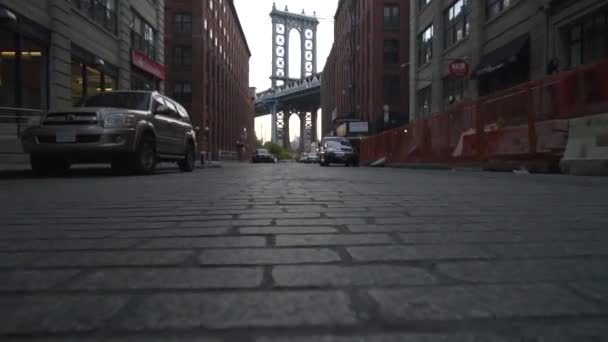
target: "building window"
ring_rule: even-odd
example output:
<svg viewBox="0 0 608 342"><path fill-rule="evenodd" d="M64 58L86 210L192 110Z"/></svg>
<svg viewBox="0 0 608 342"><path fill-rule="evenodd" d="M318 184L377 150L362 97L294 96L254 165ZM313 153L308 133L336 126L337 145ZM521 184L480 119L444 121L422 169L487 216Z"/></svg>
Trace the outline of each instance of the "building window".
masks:
<svg viewBox="0 0 608 342"><path fill-rule="evenodd" d="M574 67L581 66L608 56L608 40L606 40L606 32L608 29L608 11L604 11L594 14L573 26L568 31L568 40L569 62L570 67Z"/></svg>
<svg viewBox="0 0 608 342"><path fill-rule="evenodd" d="M192 48L188 46L176 46L174 49L173 61L175 69L180 70L191 68L192 64Z"/></svg>
<svg viewBox="0 0 608 342"><path fill-rule="evenodd" d="M384 64L398 64L399 62L399 41L397 40L384 40L384 50L383 56Z"/></svg>
<svg viewBox="0 0 608 342"><path fill-rule="evenodd" d="M419 34L418 41L418 55L419 65L423 65L430 62L432 60L433 52L432 46L433 44L433 25L431 25L424 30L424 31Z"/></svg>
<svg viewBox="0 0 608 342"><path fill-rule="evenodd" d="M79 105L83 99L101 93L117 90L117 84L116 75L110 75L97 68L96 66L85 63L77 58L73 58L71 62L71 92L72 104L75 106Z"/></svg>
<svg viewBox="0 0 608 342"><path fill-rule="evenodd" d="M490 20L496 17L511 5L518 0L486 0L486 5L487 19Z"/></svg>
<svg viewBox="0 0 608 342"><path fill-rule="evenodd" d="M116 35L117 31L116 1L117 0L72 0L72 2L76 8L99 25L107 29Z"/></svg>
<svg viewBox="0 0 608 342"><path fill-rule="evenodd" d="M192 18L191 14L187 13L176 13L174 19L174 31L178 33L191 33L192 29Z"/></svg>
<svg viewBox="0 0 608 342"><path fill-rule="evenodd" d="M0 107L15 107L29 109L46 109L48 104L47 95L48 90L47 73L47 49L35 41L30 39L24 35L7 30L0 29ZM4 118L0 117L0 124Z"/></svg>
<svg viewBox="0 0 608 342"><path fill-rule="evenodd" d="M148 91L157 90L160 88L160 82L151 75L147 73L134 69L131 73L131 90L144 90Z"/></svg>
<svg viewBox="0 0 608 342"><path fill-rule="evenodd" d="M418 9L421 10L425 8L431 1L432 0L418 0Z"/></svg>
<svg viewBox="0 0 608 342"><path fill-rule="evenodd" d="M387 5L385 6L384 7L384 28L390 30L399 29L400 22L399 21L399 7L396 5Z"/></svg>
<svg viewBox="0 0 608 342"><path fill-rule="evenodd" d="M460 77L449 76L444 79L443 82L444 105L446 106L463 101L466 87L466 78Z"/></svg>
<svg viewBox="0 0 608 342"><path fill-rule="evenodd" d="M458 0L445 11L445 49L460 41L469 35L470 25L468 19L468 6L469 0Z"/></svg>
<svg viewBox="0 0 608 342"><path fill-rule="evenodd" d="M188 104L192 102L192 83L189 81L177 81L174 86L174 91L173 95L174 99L183 104Z"/></svg>
<svg viewBox="0 0 608 342"><path fill-rule="evenodd" d="M145 54L151 59L156 60L156 45L157 47L156 38L156 33L152 26L145 21L136 13L136 12L132 12L132 22L131 39L132 47L139 50Z"/></svg>
<svg viewBox="0 0 608 342"><path fill-rule="evenodd" d="M426 116L430 115L431 111L432 97L432 86L430 85L422 89L417 92L417 99L419 116Z"/></svg>
<svg viewBox="0 0 608 342"><path fill-rule="evenodd" d="M388 104L390 105L394 104L399 103L400 93L400 78L396 76L385 76L383 82L384 104Z"/></svg>

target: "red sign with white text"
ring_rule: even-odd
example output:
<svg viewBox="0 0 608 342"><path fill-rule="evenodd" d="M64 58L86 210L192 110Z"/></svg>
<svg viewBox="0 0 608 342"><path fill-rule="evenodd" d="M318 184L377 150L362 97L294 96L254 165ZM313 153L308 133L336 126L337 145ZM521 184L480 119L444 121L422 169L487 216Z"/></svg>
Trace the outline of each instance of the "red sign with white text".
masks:
<svg viewBox="0 0 608 342"><path fill-rule="evenodd" d="M463 77L468 76L470 70L469 65L466 61L458 59L459 60L453 60L449 65L449 74L453 76L459 77Z"/></svg>
<svg viewBox="0 0 608 342"><path fill-rule="evenodd" d="M131 52L132 64L137 67L149 73L159 79L164 80L166 76L166 71L164 66L158 63L150 58L142 52L132 48Z"/></svg>

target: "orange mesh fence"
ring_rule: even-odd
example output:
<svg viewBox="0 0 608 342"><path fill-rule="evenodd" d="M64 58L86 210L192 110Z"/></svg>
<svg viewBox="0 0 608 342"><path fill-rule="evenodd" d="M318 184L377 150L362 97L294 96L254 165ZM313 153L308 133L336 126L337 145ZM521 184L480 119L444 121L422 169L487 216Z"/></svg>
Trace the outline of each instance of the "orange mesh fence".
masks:
<svg viewBox="0 0 608 342"><path fill-rule="evenodd" d="M427 162L481 162L494 157L507 156L535 155L549 151L558 151L564 140L564 133L567 129L567 119L608 112L608 59L588 66L517 86L479 99L450 106L446 111L413 121L409 125L393 129L364 139L361 143L361 161L374 161L384 157L390 163Z"/></svg>

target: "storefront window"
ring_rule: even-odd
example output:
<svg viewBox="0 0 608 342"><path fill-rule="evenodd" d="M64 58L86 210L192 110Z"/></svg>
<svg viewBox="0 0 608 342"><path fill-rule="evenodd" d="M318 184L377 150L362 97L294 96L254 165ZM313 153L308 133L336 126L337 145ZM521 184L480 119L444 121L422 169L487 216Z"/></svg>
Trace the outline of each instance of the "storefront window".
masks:
<svg viewBox="0 0 608 342"><path fill-rule="evenodd" d="M419 116L426 116L430 115L431 111L432 91L432 86L430 85L422 89L418 90L417 94L418 110Z"/></svg>
<svg viewBox="0 0 608 342"><path fill-rule="evenodd" d="M17 84L15 71L16 71L16 38L14 33L9 31L0 30L0 106L5 107L16 107L16 94Z"/></svg>
<svg viewBox="0 0 608 342"><path fill-rule="evenodd" d="M117 90L117 83L116 79L113 78L108 75L104 75L104 87L106 92Z"/></svg>
<svg viewBox="0 0 608 342"><path fill-rule="evenodd" d="M87 97L92 96L104 91L102 88L102 84L101 80L102 76L101 72L98 71L88 66L85 67L86 73L86 80L87 78L86 87L86 93Z"/></svg>
<svg viewBox="0 0 608 342"><path fill-rule="evenodd" d="M159 82L152 76L132 69L131 78L131 89L136 90L145 90L149 91L154 90L158 90L159 86Z"/></svg>
<svg viewBox="0 0 608 342"><path fill-rule="evenodd" d="M48 103L47 96L47 63L46 48L35 42L25 37L21 37L12 31L0 29L0 107L16 107L30 109L45 109Z"/></svg>
<svg viewBox="0 0 608 342"><path fill-rule="evenodd" d="M444 78L443 83L444 106L446 107L464 100L465 90L467 85L467 81L465 77L447 76L449 77Z"/></svg>
<svg viewBox="0 0 608 342"><path fill-rule="evenodd" d="M38 44L27 39L22 39L22 47L20 55L21 69L21 75L22 101L21 106L26 108L41 109L45 107L47 102L47 93L46 89L47 79L46 56L45 49Z"/></svg>
<svg viewBox="0 0 608 342"><path fill-rule="evenodd" d="M73 58L71 69L71 83L72 103L77 107L83 99L97 94L116 90L116 86L117 82L115 77L104 72L90 65L85 64Z"/></svg>
<svg viewBox="0 0 608 342"><path fill-rule="evenodd" d="M72 102L75 106L79 103L84 96L84 79L83 75L84 65L80 63L73 60L71 66L71 94Z"/></svg>

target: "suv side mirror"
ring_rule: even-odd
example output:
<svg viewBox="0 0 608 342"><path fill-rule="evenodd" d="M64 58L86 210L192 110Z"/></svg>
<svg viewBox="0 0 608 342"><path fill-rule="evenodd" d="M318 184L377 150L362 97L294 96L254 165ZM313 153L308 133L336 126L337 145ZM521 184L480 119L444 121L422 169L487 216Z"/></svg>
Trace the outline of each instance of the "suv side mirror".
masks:
<svg viewBox="0 0 608 342"><path fill-rule="evenodd" d="M173 110L169 108L169 107L165 105L162 105L158 107L153 114L156 115L167 115L169 116L173 114Z"/></svg>

